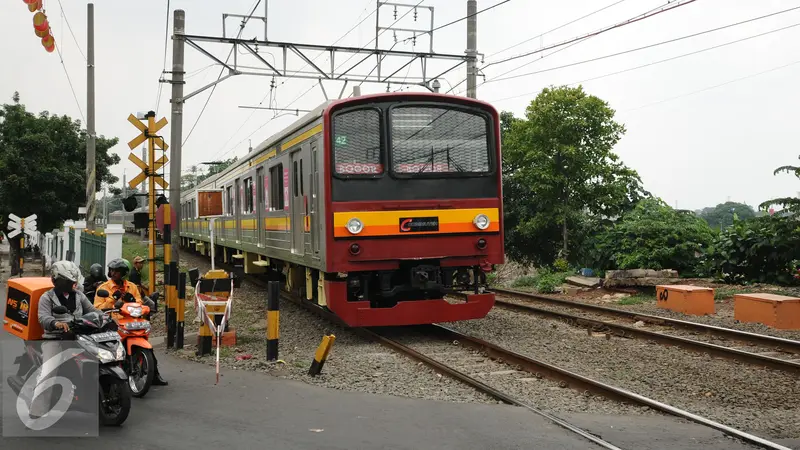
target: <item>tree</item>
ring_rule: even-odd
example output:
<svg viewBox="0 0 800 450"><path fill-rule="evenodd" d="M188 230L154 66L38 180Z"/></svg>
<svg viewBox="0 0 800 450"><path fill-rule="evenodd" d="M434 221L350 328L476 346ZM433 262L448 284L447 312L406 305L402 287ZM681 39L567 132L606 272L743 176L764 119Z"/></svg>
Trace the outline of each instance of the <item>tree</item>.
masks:
<svg viewBox="0 0 800 450"><path fill-rule="evenodd" d="M557 255L568 259L572 238L570 232L589 215L603 219L616 217L630 209L645 195L638 173L622 164L612 150L625 132L624 126L614 121L614 111L601 99L586 94L582 87L571 87L546 88L527 106L525 119L516 118L510 113L502 113L504 165L504 192L509 253L512 258L543 263L554 260Z"/></svg>
<svg viewBox="0 0 800 450"><path fill-rule="evenodd" d="M773 205L778 205L784 208L787 212L795 214L800 214L800 198L794 197L786 197L782 198L778 198L769 200L758 206L762 209L766 209ZM781 173L793 173L800 180L800 166L785 165L774 170L774 175ZM800 156L798 156L799 160Z"/></svg>
<svg viewBox="0 0 800 450"><path fill-rule="evenodd" d="M800 257L800 222L794 217L776 214L772 216L768 215L744 221L739 221L723 231L713 245L713 250L709 256L709 271L729 282L751 282L788 284L796 281L792 276Z"/></svg>
<svg viewBox="0 0 800 450"><path fill-rule="evenodd" d="M650 198L640 201L633 210L623 215L620 221L598 234L592 239L594 250L593 266L600 269L631 269L636 268L659 269L675 269L684 274L695 274L698 265L703 261L700 257L707 252L715 236L714 232L704 220L696 216L693 212L673 209L660 199Z"/></svg>
<svg viewBox="0 0 800 450"><path fill-rule="evenodd" d="M713 228L721 229L733 225L735 217L738 220L746 220L756 216L754 209L748 205L735 202L725 202L712 207L708 207L701 210L698 215L704 219Z"/></svg>
<svg viewBox="0 0 800 450"><path fill-rule="evenodd" d="M44 232L56 228L66 219L77 218L77 208L85 205L86 132L82 130L80 122L65 116L51 115L46 111L34 116L20 102L19 94L15 91L12 104L4 104L0 110L0 226L4 231L7 227L8 214L13 213L22 216L37 214L38 228ZM110 139L100 136L96 140L96 189L100 190L102 183L116 183L119 179L111 174L110 167L120 161L119 156L108 152L117 142L116 138ZM12 239L11 244L12 252L16 253L19 245L19 239ZM15 257L11 259L15 265L19 258Z"/></svg>

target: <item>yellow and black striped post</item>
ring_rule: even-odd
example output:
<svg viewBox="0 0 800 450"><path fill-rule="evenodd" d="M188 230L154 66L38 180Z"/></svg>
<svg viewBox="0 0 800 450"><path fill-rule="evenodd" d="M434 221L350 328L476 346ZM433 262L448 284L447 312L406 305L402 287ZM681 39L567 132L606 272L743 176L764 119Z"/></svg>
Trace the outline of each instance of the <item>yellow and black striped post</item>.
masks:
<svg viewBox="0 0 800 450"><path fill-rule="evenodd" d="M20 238L19 259L19 275L20 279L23 275L24 267L24 261L25 237L24 232ZM25 230L24 229L24 218L21 222L21 229Z"/></svg>
<svg viewBox="0 0 800 450"><path fill-rule="evenodd" d="M332 346L335 340L335 335L330 335L328 336L324 336L321 343L316 351L315 356L308 373L311 376L315 376L320 373L329 354Z"/></svg>
<svg viewBox="0 0 800 450"><path fill-rule="evenodd" d="M183 272L179 274L177 291L178 295L176 313L176 328L175 347L181 350L184 346L184 333L185 311L186 288L187 280L187 274Z"/></svg>
<svg viewBox="0 0 800 450"><path fill-rule="evenodd" d="M164 221L163 230L164 257L163 264L164 282L165 308L165 321L167 329L167 347L171 349L174 345L175 327L174 314L173 293L171 288L172 284L171 244L171 212L169 202L162 205Z"/></svg>
<svg viewBox="0 0 800 450"><path fill-rule="evenodd" d="M266 353L267 361L276 361L278 358L279 334L279 302L280 286L277 281L270 281L268 286L267 319L267 325L266 329L267 339Z"/></svg>
<svg viewBox="0 0 800 450"><path fill-rule="evenodd" d="M178 294L177 292L180 276L177 262L171 260L169 267L169 283L165 284L165 291L169 293L169 298L170 302L168 306L169 315L168 318L169 319L168 326L170 333L168 337L168 347L173 349L177 333L177 312Z"/></svg>
<svg viewBox="0 0 800 450"><path fill-rule="evenodd" d="M212 352L214 337L210 327L203 321L199 330L196 356L201 356L209 354ZM211 294L216 297L221 298L228 298L231 291L215 291L215 288L212 288L207 292L203 289L203 281L210 280L213 285L213 280L217 280L222 281L229 278L229 274L222 270L213 270L206 273L200 282L200 293L204 293ZM209 305L205 309L215 324L219 325L222 318L220 314L225 311L225 307Z"/></svg>

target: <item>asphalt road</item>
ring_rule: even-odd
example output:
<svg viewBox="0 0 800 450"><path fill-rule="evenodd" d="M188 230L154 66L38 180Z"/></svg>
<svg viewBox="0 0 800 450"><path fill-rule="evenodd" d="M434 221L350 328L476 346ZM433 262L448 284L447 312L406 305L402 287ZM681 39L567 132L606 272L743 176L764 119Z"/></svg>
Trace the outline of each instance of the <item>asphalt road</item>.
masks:
<svg viewBox="0 0 800 450"><path fill-rule="evenodd" d="M223 447L241 449L293 450L298 449L507 449L595 449L593 444L524 409L502 405L458 404L331 390L251 372L226 370L217 387L213 368L164 355L163 351L158 351L160 370L170 382L170 387L156 387L143 399L134 399L131 415L121 428L101 428L99 438L0 438L0 449L24 448L31 449L86 450L116 448L139 449L189 449ZM662 417L622 417L579 414L563 417L623 448L632 449L750 449L707 428ZM0 331L0 348L17 338ZM5 305L6 286L2 283L0 289L1 304Z"/></svg>

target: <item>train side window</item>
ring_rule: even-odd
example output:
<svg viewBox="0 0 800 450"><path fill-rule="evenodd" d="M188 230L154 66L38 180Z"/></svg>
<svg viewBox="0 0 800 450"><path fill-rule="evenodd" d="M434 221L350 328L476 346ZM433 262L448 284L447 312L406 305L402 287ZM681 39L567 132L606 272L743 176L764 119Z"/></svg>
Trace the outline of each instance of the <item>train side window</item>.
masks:
<svg viewBox="0 0 800 450"><path fill-rule="evenodd" d="M226 187L226 202L227 204L226 215L233 215L234 205L233 195L231 186Z"/></svg>
<svg viewBox="0 0 800 450"><path fill-rule="evenodd" d="M303 161L301 158L300 163L300 196L304 195L304 178L303 165Z"/></svg>
<svg viewBox="0 0 800 450"><path fill-rule="evenodd" d="M251 177L244 180L244 208L244 214L251 214L254 212L253 195L253 181L252 177Z"/></svg>
<svg viewBox="0 0 800 450"><path fill-rule="evenodd" d="M284 210L283 179L283 167L282 163L270 168L270 191L269 193L270 197L269 201L271 210Z"/></svg>
<svg viewBox="0 0 800 450"><path fill-rule="evenodd" d="M293 166L294 173L293 188L293 194L295 197L298 196L298 165L297 161L294 161Z"/></svg>

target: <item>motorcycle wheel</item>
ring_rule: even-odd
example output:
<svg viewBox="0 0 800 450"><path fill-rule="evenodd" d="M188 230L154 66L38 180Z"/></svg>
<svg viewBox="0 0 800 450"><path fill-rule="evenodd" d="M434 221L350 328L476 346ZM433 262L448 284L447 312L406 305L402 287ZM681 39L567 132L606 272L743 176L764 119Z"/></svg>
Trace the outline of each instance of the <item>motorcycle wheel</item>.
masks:
<svg viewBox="0 0 800 450"><path fill-rule="evenodd" d="M139 398L144 397L148 392L153 382L155 375L155 360L152 350L135 347L129 359L129 374L128 383L133 396Z"/></svg>
<svg viewBox="0 0 800 450"><path fill-rule="evenodd" d="M102 380L101 378L99 396L99 413L100 423L105 426L118 426L125 422L130 412L132 395L129 384L122 380Z"/></svg>

